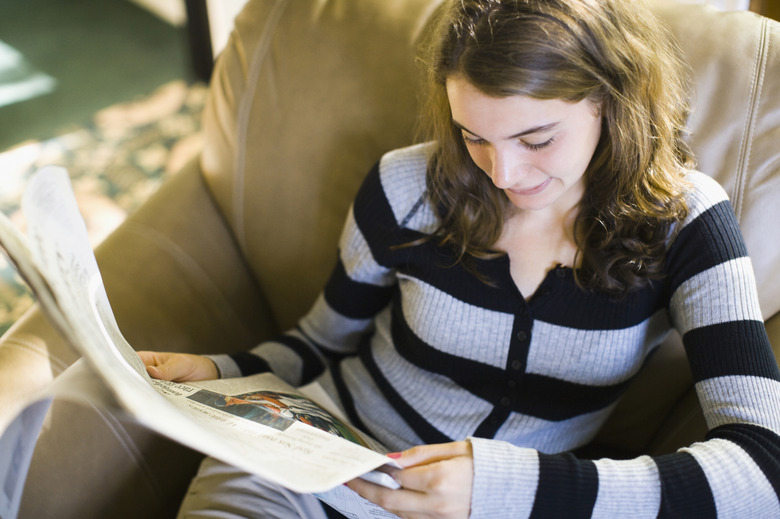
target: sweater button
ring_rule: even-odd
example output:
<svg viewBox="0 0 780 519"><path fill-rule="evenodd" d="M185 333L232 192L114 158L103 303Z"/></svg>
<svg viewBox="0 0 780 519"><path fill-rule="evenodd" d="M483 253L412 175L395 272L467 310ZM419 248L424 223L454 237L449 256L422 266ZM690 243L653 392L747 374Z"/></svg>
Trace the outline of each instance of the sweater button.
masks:
<svg viewBox="0 0 780 519"><path fill-rule="evenodd" d="M519 371L522 367L522 362L516 359L511 361L510 366L512 370Z"/></svg>
<svg viewBox="0 0 780 519"><path fill-rule="evenodd" d="M528 337L526 332L522 330L516 333L516 339L521 342L522 342L526 341L527 337Z"/></svg>

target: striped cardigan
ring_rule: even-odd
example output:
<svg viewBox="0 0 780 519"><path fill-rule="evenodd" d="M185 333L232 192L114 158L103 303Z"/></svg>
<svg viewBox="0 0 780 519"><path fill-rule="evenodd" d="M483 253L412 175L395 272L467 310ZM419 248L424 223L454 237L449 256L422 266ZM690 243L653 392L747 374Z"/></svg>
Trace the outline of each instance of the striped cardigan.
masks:
<svg viewBox="0 0 780 519"><path fill-rule="evenodd" d="M436 216L425 195L425 168L433 145L425 144L391 152L369 173L350 211L340 243L339 261L322 294L297 328L246 353L216 359L224 376L271 370L296 385L318 378L345 410L351 420L392 449L467 438L472 442L475 464L472 510L473 518L570 517L780 517L780 375L762 323L751 265L726 194L715 181L700 173L690 172L689 216L676 232L669 249L665 278L619 301L577 289L570 267L553 268L530 299L521 295L511 279L507 257L476 261L478 270L494 282L489 286L452 261L451 253L432 242L399 248L436 227ZM708 439L673 454L627 460L583 460L567 453L592 439L642 365L673 327L681 333L709 430Z"/></svg>

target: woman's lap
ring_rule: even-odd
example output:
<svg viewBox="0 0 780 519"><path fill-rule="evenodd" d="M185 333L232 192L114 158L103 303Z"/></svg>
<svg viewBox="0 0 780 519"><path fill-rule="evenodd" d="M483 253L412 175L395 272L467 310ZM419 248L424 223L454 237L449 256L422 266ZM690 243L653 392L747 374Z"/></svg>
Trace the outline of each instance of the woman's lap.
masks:
<svg viewBox="0 0 780 519"><path fill-rule="evenodd" d="M295 517L310 519L341 519L342 515L330 509L326 511L317 498L308 494L299 494L242 471L212 458L206 458L192 482L180 508L178 519L240 519L289 519Z"/></svg>

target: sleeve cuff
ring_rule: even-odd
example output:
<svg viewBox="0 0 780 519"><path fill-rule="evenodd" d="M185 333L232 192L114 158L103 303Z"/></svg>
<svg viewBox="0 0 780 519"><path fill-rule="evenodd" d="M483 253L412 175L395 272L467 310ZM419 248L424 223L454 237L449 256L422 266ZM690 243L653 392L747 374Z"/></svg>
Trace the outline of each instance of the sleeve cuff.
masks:
<svg viewBox="0 0 780 519"><path fill-rule="evenodd" d="M472 445L474 460L474 478L472 492L471 519L522 518L529 517L533 508L539 478L539 460L537 451L533 449L516 447L507 442L468 437Z"/></svg>
<svg viewBox="0 0 780 519"><path fill-rule="evenodd" d="M236 362L226 354L220 354L216 355L205 355L205 357L211 360L215 364L220 379L229 378L234 378L242 376L241 370Z"/></svg>

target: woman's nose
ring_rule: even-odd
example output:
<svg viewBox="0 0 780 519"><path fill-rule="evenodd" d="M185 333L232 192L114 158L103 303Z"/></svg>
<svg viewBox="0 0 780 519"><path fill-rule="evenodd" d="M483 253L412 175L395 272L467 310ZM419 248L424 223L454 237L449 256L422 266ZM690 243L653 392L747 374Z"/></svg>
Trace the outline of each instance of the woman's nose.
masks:
<svg viewBox="0 0 780 519"><path fill-rule="evenodd" d="M500 189L506 189L513 186L517 180L517 176L522 168L522 162L516 155L503 150L495 150L491 159L491 178L495 186Z"/></svg>

